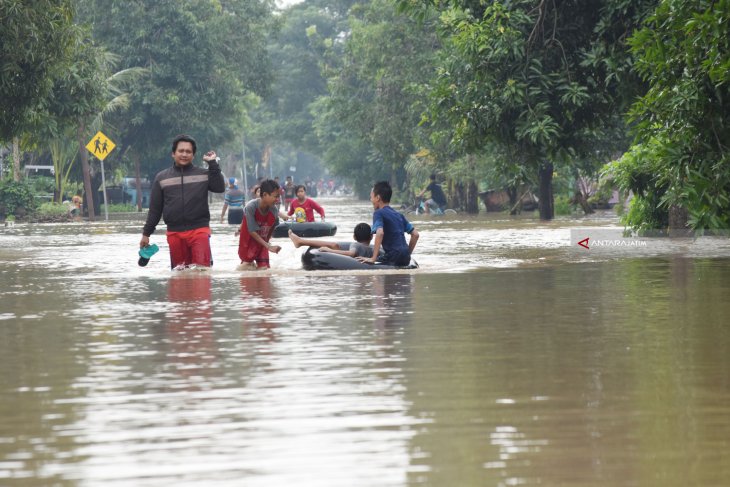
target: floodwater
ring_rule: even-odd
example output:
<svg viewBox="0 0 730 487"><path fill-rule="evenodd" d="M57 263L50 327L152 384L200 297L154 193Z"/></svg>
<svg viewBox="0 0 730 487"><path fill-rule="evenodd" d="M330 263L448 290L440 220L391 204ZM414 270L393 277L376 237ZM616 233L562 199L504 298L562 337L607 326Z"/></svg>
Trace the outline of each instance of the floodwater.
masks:
<svg viewBox="0 0 730 487"><path fill-rule="evenodd" d="M237 271L236 241L231 226L214 223L212 241L214 270L171 273L164 236L152 235L161 250L144 269L136 265L141 221L22 225L0 229L0 485L17 486L464 486L730 486L730 245L727 238L667 239L621 245L618 221L611 212L580 219L542 223L531 217L486 216L418 217L412 219L422 236L414 256L422 267L416 271L308 272L301 270L299 250L286 240L270 271ZM322 198L329 219L339 225L337 240L349 240L355 223L370 220L371 208L364 202ZM574 243L586 237L600 246L587 249Z"/></svg>

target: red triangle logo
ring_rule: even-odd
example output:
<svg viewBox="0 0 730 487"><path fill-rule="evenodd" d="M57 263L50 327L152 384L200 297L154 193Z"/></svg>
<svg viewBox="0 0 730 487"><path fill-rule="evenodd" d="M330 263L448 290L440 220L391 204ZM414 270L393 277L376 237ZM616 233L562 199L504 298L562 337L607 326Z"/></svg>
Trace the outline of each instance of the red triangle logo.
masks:
<svg viewBox="0 0 730 487"><path fill-rule="evenodd" d="M578 245L584 247L585 249L589 249L589 237L582 240L577 243Z"/></svg>

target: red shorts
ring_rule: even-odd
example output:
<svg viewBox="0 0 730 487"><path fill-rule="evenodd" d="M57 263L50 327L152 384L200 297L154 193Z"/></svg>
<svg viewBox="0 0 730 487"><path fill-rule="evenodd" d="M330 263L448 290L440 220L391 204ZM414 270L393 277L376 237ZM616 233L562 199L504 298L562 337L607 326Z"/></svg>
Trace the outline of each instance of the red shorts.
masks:
<svg viewBox="0 0 730 487"><path fill-rule="evenodd" d="M270 266L269 252L267 247L263 246L252 238L240 239L238 253L242 263L250 263L255 261L258 268L269 268Z"/></svg>
<svg viewBox="0 0 730 487"><path fill-rule="evenodd" d="M197 229L180 232L166 231L167 239L169 247L171 260L171 267L174 268L180 265L193 265L208 267L212 266L212 258L210 244L210 238L211 232L209 227L203 227Z"/></svg>

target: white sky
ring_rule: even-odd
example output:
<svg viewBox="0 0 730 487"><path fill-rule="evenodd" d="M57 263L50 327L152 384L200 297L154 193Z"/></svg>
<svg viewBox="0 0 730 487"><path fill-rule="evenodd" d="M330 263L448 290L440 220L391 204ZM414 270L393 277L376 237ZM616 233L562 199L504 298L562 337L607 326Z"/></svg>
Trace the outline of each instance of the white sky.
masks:
<svg viewBox="0 0 730 487"><path fill-rule="evenodd" d="M275 0L276 4L280 9L284 9L290 6L299 3L301 3L306 0Z"/></svg>

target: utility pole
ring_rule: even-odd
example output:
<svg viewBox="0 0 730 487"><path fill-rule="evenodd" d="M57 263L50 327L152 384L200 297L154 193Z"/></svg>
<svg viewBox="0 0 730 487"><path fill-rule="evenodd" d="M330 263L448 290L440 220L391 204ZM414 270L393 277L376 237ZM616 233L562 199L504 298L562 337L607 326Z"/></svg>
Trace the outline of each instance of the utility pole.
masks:
<svg viewBox="0 0 730 487"><path fill-rule="evenodd" d="M247 181L246 166L245 140L245 136L242 136L242 157L243 159L242 170L241 170L244 187L244 199L245 201L249 199L249 194Z"/></svg>

